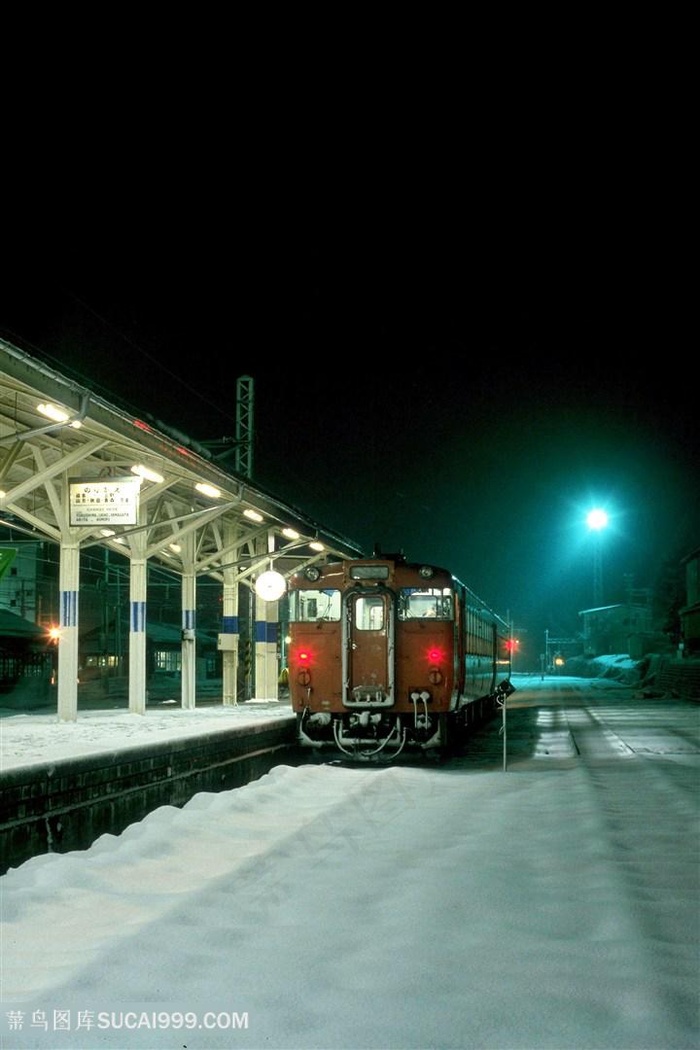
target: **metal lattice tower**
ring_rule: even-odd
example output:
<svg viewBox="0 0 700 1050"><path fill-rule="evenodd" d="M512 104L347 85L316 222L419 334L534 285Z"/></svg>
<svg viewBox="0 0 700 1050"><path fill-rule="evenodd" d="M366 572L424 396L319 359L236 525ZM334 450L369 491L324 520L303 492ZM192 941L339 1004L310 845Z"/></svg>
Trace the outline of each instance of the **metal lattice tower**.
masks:
<svg viewBox="0 0 700 1050"><path fill-rule="evenodd" d="M235 473L251 479L253 474L254 403L254 380L249 376L242 376L237 379L236 413Z"/></svg>

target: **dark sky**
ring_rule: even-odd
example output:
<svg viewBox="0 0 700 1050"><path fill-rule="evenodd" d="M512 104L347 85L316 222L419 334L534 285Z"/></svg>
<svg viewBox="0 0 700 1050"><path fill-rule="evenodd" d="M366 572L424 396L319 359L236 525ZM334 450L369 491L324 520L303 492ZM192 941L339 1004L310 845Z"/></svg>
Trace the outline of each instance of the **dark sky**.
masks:
<svg viewBox="0 0 700 1050"><path fill-rule="evenodd" d="M700 543L697 385L686 362L690 348L662 262L634 242L621 251L615 238L597 249L550 236L546 246L499 231L474 243L412 238L409 223L401 238L354 235L276 240L270 230L242 245L218 244L213 252L181 252L174 241L137 243L129 255L103 251L69 267L55 255L3 268L0 334L110 399L126 402L203 442L235 435L237 376L254 379L254 481L371 551L374 545L447 566L521 630L521 644L536 663L545 630L567 637L579 629L578 611L593 604L593 551L584 516L594 503L607 507L611 522L603 538L604 603L623 600L626 577L638 588L654 586L665 559L679 559Z"/></svg>

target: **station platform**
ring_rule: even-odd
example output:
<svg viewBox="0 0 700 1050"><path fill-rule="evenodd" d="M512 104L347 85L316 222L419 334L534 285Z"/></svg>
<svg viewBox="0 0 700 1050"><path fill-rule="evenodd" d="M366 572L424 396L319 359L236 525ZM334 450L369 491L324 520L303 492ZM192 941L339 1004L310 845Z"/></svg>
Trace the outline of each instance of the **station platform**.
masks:
<svg viewBox="0 0 700 1050"><path fill-rule="evenodd" d="M185 711L178 706L159 706L139 715L120 707L79 712L76 722L60 722L54 711L33 711L25 714L0 710L0 874L37 854L86 849L101 833L117 834L161 805L182 806L198 792L233 789L261 776L277 763L295 747L295 721L288 703L269 701L235 706L212 705Z"/></svg>

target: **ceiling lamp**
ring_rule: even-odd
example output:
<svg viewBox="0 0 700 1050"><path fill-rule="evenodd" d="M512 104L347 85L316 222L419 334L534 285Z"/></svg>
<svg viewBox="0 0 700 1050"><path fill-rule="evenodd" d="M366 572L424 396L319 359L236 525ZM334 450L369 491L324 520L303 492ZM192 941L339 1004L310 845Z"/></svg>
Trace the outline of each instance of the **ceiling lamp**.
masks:
<svg viewBox="0 0 700 1050"><path fill-rule="evenodd" d="M221 491L217 488L207 483L195 483L195 489L202 494L215 499L221 497Z"/></svg>
<svg viewBox="0 0 700 1050"><path fill-rule="evenodd" d="M56 422L67 422L70 417L66 411L58 406L50 403L42 403L37 405L38 411L48 418Z"/></svg>
<svg viewBox="0 0 700 1050"><path fill-rule="evenodd" d="M40 413L53 421L59 423L68 423L70 420L70 414L64 409L52 403L40 403L36 406ZM78 428L82 425L78 419L69 425L75 428Z"/></svg>
<svg viewBox="0 0 700 1050"><path fill-rule="evenodd" d="M141 464L136 464L131 467L131 472L142 478L156 483L160 483L164 481L164 477L155 471Z"/></svg>

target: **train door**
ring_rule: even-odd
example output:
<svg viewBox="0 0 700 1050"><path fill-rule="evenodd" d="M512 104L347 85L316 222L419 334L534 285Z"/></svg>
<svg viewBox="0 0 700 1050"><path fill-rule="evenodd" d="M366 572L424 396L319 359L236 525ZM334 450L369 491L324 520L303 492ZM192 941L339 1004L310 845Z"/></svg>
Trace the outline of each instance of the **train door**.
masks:
<svg viewBox="0 0 700 1050"><path fill-rule="evenodd" d="M346 599L346 633L345 664L343 676L343 703L349 707L369 708L388 707L394 704L394 605L391 593L379 591L365 592L348 592Z"/></svg>

